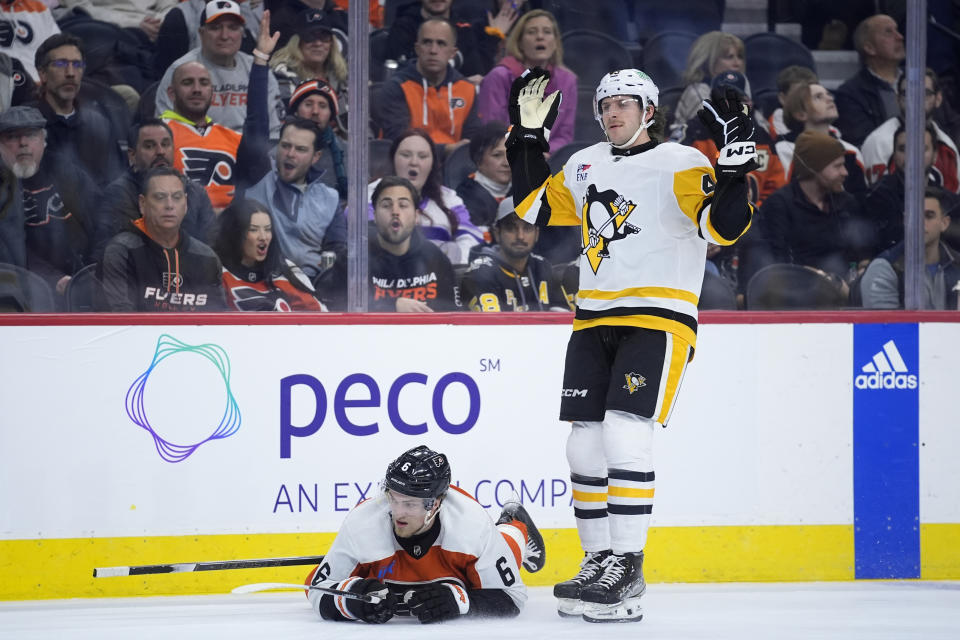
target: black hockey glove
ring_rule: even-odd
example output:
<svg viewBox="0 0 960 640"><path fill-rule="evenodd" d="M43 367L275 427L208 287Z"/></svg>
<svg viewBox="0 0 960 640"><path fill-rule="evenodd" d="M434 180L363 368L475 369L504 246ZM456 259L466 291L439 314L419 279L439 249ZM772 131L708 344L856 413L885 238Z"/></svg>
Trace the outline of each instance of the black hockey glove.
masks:
<svg viewBox="0 0 960 640"><path fill-rule="evenodd" d="M350 614L367 623L376 624L384 623L390 620L394 615L397 603L396 596L388 590L384 584L372 578L366 578L351 585L350 592L375 595L382 598L379 602L375 603L354 599L344 599L345 604Z"/></svg>
<svg viewBox="0 0 960 640"><path fill-rule="evenodd" d="M703 101L703 107L697 114L702 123L707 127L720 152L716 169L718 180L722 177L741 177L757 168L755 137L755 127L752 110L749 106L742 103L737 92L729 87L724 91L714 89L709 99Z"/></svg>
<svg viewBox="0 0 960 640"><path fill-rule="evenodd" d="M468 612L469 608L469 598L465 589L458 585L450 583L431 583L415 589L407 593L403 599L410 608L411 613L419 619L421 623L430 623L453 619Z"/></svg>
<svg viewBox="0 0 960 640"><path fill-rule="evenodd" d="M556 120L563 95L557 90L544 98L545 88L550 79L549 71L537 67L526 71L513 81L508 107L511 125L511 130L506 143L507 148L520 140L531 142L541 147L544 152L549 151L549 132Z"/></svg>

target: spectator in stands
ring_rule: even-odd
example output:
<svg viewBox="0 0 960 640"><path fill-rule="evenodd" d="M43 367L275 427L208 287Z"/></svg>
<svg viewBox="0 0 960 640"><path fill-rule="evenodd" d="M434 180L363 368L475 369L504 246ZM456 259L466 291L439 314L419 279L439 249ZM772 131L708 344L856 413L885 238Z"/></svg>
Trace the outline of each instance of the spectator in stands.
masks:
<svg viewBox="0 0 960 640"><path fill-rule="evenodd" d="M950 216L945 213L950 205L950 195L943 189L927 186L924 200L924 286L922 294L923 308L941 310L946 309L955 310L960 309L958 305L958 292L960 281L960 258L940 240L950 223ZM903 241L877 256L868 266L860 282L860 289L864 307L874 309L895 309L904 307L904 242Z"/></svg>
<svg viewBox="0 0 960 640"><path fill-rule="evenodd" d="M321 11L324 23L346 34L348 25L348 16L346 11L336 6L334 0L266 0L266 7L274 16L273 20L274 28L282 34L278 46L283 47L298 30L303 13L311 8Z"/></svg>
<svg viewBox="0 0 960 640"><path fill-rule="evenodd" d="M207 3L201 15L201 26L199 30L200 45L177 59L165 72L157 87L156 98L156 113L160 114L173 108L173 98L168 90L173 83L173 72L187 62L199 62L208 70L212 88L212 96L209 114L213 121L237 132L242 132L247 119L248 99L248 85L255 60L266 64L273 50L265 51L260 47L264 42L264 31L269 36L269 12L265 12L261 22L257 48L252 56L240 51L244 28L244 18L237 3L232 0L215 0ZM284 106L279 100L279 89L275 78L268 73L267 84L267 97L270 139L275 140L279 136L280 119Z"/></svg>
<svg viewBox="0 0 960 640"><path fill-rule="evenodd" d="M145 38L152 42L157 41L162 22L159 16L177 4L177 0L59 0L59 6L71 9L75 8L96 20L110 23L124 29L137 30Z"/></svg>
<svg viewBox="0 0 960 640"><path fill-rule="evenodd" d="M470 249L482 241L484 233L471 222L469 213L460 197L451 189L442 184L442 171L436 148L426 131L413 129L405 132L394 140L389 154L393 162L394 174L410 181L422 197L419 203L416 221L421 226L424 237L438 246L453 264L467 264ZM374 181L369 186L369 193L373 193L380 181Z"/></svg>
<svg viewBox="0 0 960 640"><path fill-rule="evenodd" d="M341 199L345 200L347 196L348 179L346 173L346 151L334 131L337 119L339 105L336 94L324 80L308 80L297 86L290 99L288 107L288 115L303 118L314 122L320 132L321 151L326 151L320 157L314 168L318 171L323 171L320 175L322 181L329 186L336 189Z"/></svg>
<svg viewBox="0 0 960 640"><path fill-rule="evenodd" d="M245 193L246 197L266 204L273 219L273 230L282 252L304 271L312 281L327 266L330 259L344 256L346 249L346 217L338 214L338 193L323 183L312 167L320 158L320 133L312 121L294 117L283 124L280 141L277 147L275 168Z"/></svg>
<svg viewBox="0 0 960 640"><path fill-rule="evenodd" d="M225 309L220 261L209 246L185 233L180 227L187 210L185 178L171 167L158 167L149 171L143 180L143 191L139 198L141 216L129 230L122 231L109 242L97 272L103 287L102 306L108 310L122 312L145 311L217 311Z"/></svg>
<svg viewBox="0 0 960 640"><path fill-rule="evenodd" d="M302 271L292 262L284 257L278 243L274 241L272 218L268 207L254 200L237 199L219 217L219 231L214 247L223 265L223 284L228 307L240 311L325 311L324 307L315 296L314 288Z"/></svg>
<svg viewBox="0 0 960 640"><path fill-rule="evenodd" d="M36 108L17 105L0 115L0 156L5 164L19 180L19 188L9 193L22 198L26 267L43 278L61 295L73 274L85 266L94 262L107 240L107 231L99 211L99 192L90 177L81 166L45 152L46 140L46 120Z"/></svg>
<svg viewBox="0 0 960 640"><path fill-rule="evenodd" d="M510 2L500 2L499 11L494 15L488 11L487 19L473 22L459 14L453 0L421 0L419 5L415 2L400 10L389 28L387 47L387 59L404 62L420 55L416 48L420 26L428 19L444 19L456 28L455 38L462 60L457 70L476 86L493 67L501 45L517 19L517 12Z"/></svg>
<svg viewBox="0 0 960 640"><path fill-rule="evenodd" d="M185 61L171 73L172 81L166 92L174 108L164 112L161 117L172 130L174 141L174 167L183 172L187 178L204 187L215 210L220 211L232 201L235 187L253 184L269 171L267 145L268 127L267 80L270 75L267 61L279 34L270 35L269 13L265 13L261 26L257 49L263 54L251 64L249 83L250 100L243 110L248 112L243 136L213 120L209 114L213 93L213 88L210 73L200 61Z"/></svg>
<svg viewBox="0 0 960 640"><path fill-rule="evenodd" d="M571 311L566 294L559 282L553 275L553 269L548 261L532 252L539 236L539 227L521 220L515 213L512 199L508 198L501 201L498 207L496 221L492 228L495 244L480 250L477 258L472 261L461 282L461 299L466 307L474 311L488 312L505 311Z"/></svg>
<svg viewBox="0 0 960 640"><path fill-rule="evenodd" d="M577 76L563 65L563 50L559 26L552 13L542 10L532 10L521 17L506 40L506 55L482 81L478 98L478 115L483 122L497 121L509 122L508 104L512 82L528 68L541 67L550 71L551 77L546 88L547 95L559 89L565 98L561 104L555 123L550 132L549 144L552 152L575 140L574 126L576 117Z"/></svg>
<svg viewBox="0 0 960 640"><path fill-rule="evenodd" d="M905 183L906 133L902 125L894 134L893 155L891 159L892 171L882 176L866 195L864 202L865 212L876 226L878 234L877 252L889 249L904 238ZM924 165L928 186L942 186L939 172L933 170L935 139L932 123L928 123L924 136Z"/></svg>
<svg viewBox="0 0 960 640"><path fill-rule="evenodd" d="M754 111L755 127L754 139L758 156L756 169L747 174L750 201L756 206L760 206L765 198L786 184L785 172L779 157L759 115ZM686 136L682 143L696 148L713 162L720 154L710 132L696 116L686 124ZM749 83L743 74L733 71L727 71L721 73L712 80L711 89L723 92L729 89L735 91L743 104L753 107L752 99L749 93ZM732 256L736 247L725 247Z"/></svg>
<svg viewBox="0 0 960 640"><path fill-rule="evenodd" d="M51 36L62 33L47 5L37 0L0 0L0 51L21 62L26 71L34 81L38 81L39 77L35 63L35 54L40 45Z"/></svg>
<svg viewBox="0 0 960 640"><path fill-rule="evenodd" d="M314 79L324 80L335 92L342 107L347 88L347 66L341 50L341 43L334 34L332 26L323 21L323 12L318 9L308 9L302 16L297 32L289 40L285 46L275 52L270 63L277 80L281 97L285 103L289 100L294 90L300 83Z"/></svg>
<svg viewBox="0 0 960 640"><path fill-rule="evenodd" d="M819 80L815 72L803 66L797 65L790 65L779 72L776 80L778 92L777 96L780 106L768 114L768 127L769 135L774 141L790 133L790 129L786 125L783 118L783 108L788 94L795 87L805 83L810 84L818 84Z"/></svg>
<svg viewBox="0 0 960 640"><path fill-rule="evenodd" d="M23 206L23 198L20 196L18 178L5 163L0 163L0 263L12 264L24 268L26 267L26 235Z"/></svg>
<svg viewBox="0 0 960 640"><path fill-rule="evenodd" d="M12 105L24 104L32 100L36 94L35 83L26 71L20 60L0 51L0 113L7 110ZM4 23L0 22L0 30Z"/></svg>
<svg viewBox="0 0 960 640"><path fill-rule="evenodd" d="M115 235L140 217L139 195L142 191L142 179L149 170L159 167L172 167L174 163L174 150L173 135L170 127L159 119L152 119L133 125L128 136L128 170L105 188L103 202L103 214L111 231L110 236ZM204 188L193 181L186 181L187 212L181 226L188 235L204 241L211 239L215 217L211 203Z"/></svg>
<svg viewBox="0 0 960 640"><path fill-rule="evenodd" d="M499 121L492 121L485 124L470 142L470 156L477 170L466 177L457 187L456 193L463 201L469 213L471 222L479 228L489 227L496 220L497 208L500 202L512 194L512 176L506 156L505 140L507 132L507 125Z"/></svg>
<svg viewBox="0 0 960 640"><path fill-rule="evenodd" d="M854 45L860 56L862 66L861 70L837 89L836 100L839 113L838 127L848 141L855 146L860 146L871 131L890 118L900 114L896 98L895 85L900 71L899 67L905 56L904 38L899 32L896 22L889 15L877 14L861 22L854 31Z"/></svg>
<svg viewBox="0 0 960 640"><path fill-rule="evenodd" d="M680 141L684 139L686 123L696 116L702 105L702 101L710 96L710 80L725 71L746 72L745 49L743 41L735 35L719 31L711 31L699 37L691 47L683 77L685 88L678 102L669 131L669 140Z"/></svg>
<svg viewBox="0 0 960 640"><path fill-rule="evenodd" d="M935 150L933 168L940 178L939 184L953 193L960 191L960 164L956 145L932 118L934 111L941 106L943 99L936 73L928 67L925 76L925 93L924 110L928 125L933 129ZM862 152L869 184L875 184L885 173L894 169L894 133L903 127L903 116L896 116L889 119L869 134L863 144ZM906 74L902 74L898 81L898 102L901 112L905 114L906 82Z"/></svg>
<svg viewBox="0 0 960 640"><path fill-rule="evenodd" d="M773 262L800 264L815 267L842 280L850 276L851 266L869 257L876 240L871 226L862 216L860 206L855 197L845 192L843 187L847 174L844 160L845 148L839 140L818 131L806 131L797 138L794 157L796 164L793 181L767 198L759 212L759 222Z"/></svg>
<svg viewBox="0 0 960 640"><path fill-rule="evenodd" d="M416 205L419 200L418 192L411 182L401 177L387 176L378 183L372 194L376 235L369 243L369 311L427 312L455 310L454 275L450 262L437 247L423 239L416 221L420 214Z"/></svg>
<svg viewBox="0 0 960 640"><path fill-rule="evenodd" d="M417 58L401 68L383 85L379 97L372 105L374 121L385 138L394 139L406 129L416 127L425 129L436 144L447 146L447 154L464 143L480 125L476 112L476 88L449 64L457 50L456 33L449 21L439 18L432 18L421 23L416 46Z"/></svg>
<svg viewBox="0 0 960 640"><path fill-rule="evenodd" d="M805 131L815 131L829 135L840 141L845 150L845 160L847 176L843 189L860 198L866 191L866 182L863 159L859 149L840 138L840 133L833 125L838 116L836 105L830 92L820 84L802 83L791 90L786 99L784 109L784 121L791 132L777 140L775 145L776 151L780 158L788 180L794 171L793 161L794 145L798 135Z"/></svg>
<svg viewBox="0 0 960 640"><path fill-rule="evenodd" d="M36 52L34 60L40 80L38 101L30 105L38 108L47 121L47 152L61 157L65 163L74 163L84 168L101 188L123 172L124 162L119 145L112 137L110 120L95 102L82 102L78 98L85 68L85 60L80 40L72 35L64 33L52 36L42 43Z"/></svg>
<svg viewBox="0 0 960 640"><path fill-rule="evenodd" d="M170 66L179 58L200 45L200 17L209 0L183 0L166 13L159 28L158 35L153 39L164 44L158 48L154 57L154 69L155 77L161 77ZM244 29L241 50L247 53L251 52L259 35L259 25L265 7L261 2L244 0L238 0L238 5L244 19Z"/></svg>

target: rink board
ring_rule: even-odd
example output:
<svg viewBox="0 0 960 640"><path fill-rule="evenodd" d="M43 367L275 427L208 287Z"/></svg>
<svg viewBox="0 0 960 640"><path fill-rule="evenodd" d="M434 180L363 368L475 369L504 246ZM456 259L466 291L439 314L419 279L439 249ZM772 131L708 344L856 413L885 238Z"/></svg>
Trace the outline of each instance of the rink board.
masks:
<svg viewBox="0 0 960 640"><path fill-rule="evenodd" d="M267 324L119 324L90 318L0 328L0 564L0 599L221 592L244 582L302 580L306 567L93 580L93 566L323 554L346 511L360 499L373 496L386 461L421 441L450 455L455 481L495 514L511 492L517 490L547 539L550 562L526 582L546 585L574 569L579 548L573 528L564 447L568 426L556 419L565 344L570 332L565 320L543 319L541 324L472 324L471 316L460 316L456 324L399 324L391 317L372 325L328 318L303 325ZM839 580L869 577L960 578L960 483L955 391L960 361L960 325L926 313L921 321L879 324L862 314L823 322L730 324L729 316L706 317L671 425L656 436L657 499L645 568L650 581ZM856 387L877 348L893 339L904 363L890 372L905 388L871 390ZM888 517L894 525L870 529Z"/></svg>

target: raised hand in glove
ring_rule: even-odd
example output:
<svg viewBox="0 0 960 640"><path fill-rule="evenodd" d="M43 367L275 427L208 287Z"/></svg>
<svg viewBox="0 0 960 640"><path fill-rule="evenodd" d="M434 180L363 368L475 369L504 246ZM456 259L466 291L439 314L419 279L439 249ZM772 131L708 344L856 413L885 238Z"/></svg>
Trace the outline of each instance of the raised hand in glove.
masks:
<svg viewBox="0 0 960 640"><path fill-rule="evenodd" d="M754 141L755 127L752 109L747 105L741 102L739 94L734 90L728 87L713 90L710 98L703 101L703 107L697 114L702 123L707 127L720 152L717 164L717 177L740 177L757 168L756 155L756 146Z"/></svg>
<svg viewBox="0 0 960 640"><path fill-rule="evenodd" d="M549 132L556 120L563 95L558 89L544 98L545 89L550 77L549 72L538 67L526 71L513 82L508 108L512 128L506 144L508 146L521 139L530 141L542 146L544 151L549 151Z"/></svg>
<svg viewBox="0 0 960 640"><path fill-rule="evenodd" d="M350 584L349 591L356 593L375 596L381 599L376 603L355 599L343 599L344 604L351 615L365 622L373 624L385 623L393 617L396 609L397 601L396 596L388 590L384 584L372 578L366 578Z"/></svg>
<svg viewBox="0 0 960 640"><path fill-rule="evenodd" d="M469 598L465 589L458 585L450 583L430 583L409 592L404 596L404 601L410 608L411 613L419 619L421 623L432 623L452 619L467 613L469 609Z"/></svg>

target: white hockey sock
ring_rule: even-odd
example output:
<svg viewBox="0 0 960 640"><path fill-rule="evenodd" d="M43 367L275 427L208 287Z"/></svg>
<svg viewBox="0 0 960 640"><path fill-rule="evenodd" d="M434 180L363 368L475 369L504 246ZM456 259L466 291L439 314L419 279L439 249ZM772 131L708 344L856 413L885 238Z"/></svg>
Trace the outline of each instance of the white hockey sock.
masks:
<svg viewBox="0 0 960 640"><path fill-rule="evenodd" d="M654 477L652 454L655 421L624 412L608 410L603 423L603 444L608 467L608 489L607 506L611 547L614 553L638 552L644 549L651 517L654 494Z"/></svg>
<svg viewBox="0 0 960 640"><path fill-rule="evenodd" d="M610 549L610 533L607 514L607 463L604 453L602 434L602 422L574 422L567 444L567 457L571 472L571 477L574 513L581 544L585 551L594 552Z"/></svg>

